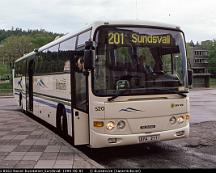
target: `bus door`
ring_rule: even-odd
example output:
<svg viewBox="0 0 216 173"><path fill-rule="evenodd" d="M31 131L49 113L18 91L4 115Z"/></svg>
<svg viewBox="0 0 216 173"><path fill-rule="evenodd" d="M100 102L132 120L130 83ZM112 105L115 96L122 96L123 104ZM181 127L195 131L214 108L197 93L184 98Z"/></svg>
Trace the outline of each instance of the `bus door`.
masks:
<svg viewBox="0 0 216 173"><path fill-rule="evenodd" d="M26 99L27 111L29 112L33 112L33 82L34 66L34 62L31 58L27 63L27 67L26 82Z"/></svg>
<svg viewBox="0 0 216 173"><path fill-rule="evenodd" d="M74 145L80 145L89 144L89 110L88 87L88 76L84 73L83 72L82 67L83 55L84 51L77 51L77 53L74 57L72 61L73 65L72 70L72 95L73 115L72 113L73 119L73 133Z"/></svg>

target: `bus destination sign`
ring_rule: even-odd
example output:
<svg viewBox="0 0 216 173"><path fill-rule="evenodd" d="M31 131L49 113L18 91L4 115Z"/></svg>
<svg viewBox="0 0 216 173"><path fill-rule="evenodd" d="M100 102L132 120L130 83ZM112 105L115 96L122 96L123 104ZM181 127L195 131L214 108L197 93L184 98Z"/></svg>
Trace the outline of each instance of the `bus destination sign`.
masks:
<svg viewBox="0 0 216 173"><path fill-rule="evenodd" d="M109 32L108 35L108 44L111 45L120 45L129 44L154 45L171 45L172 43L172 38L170 34L156 35L149 35L134 33L115 32L114 32Z"/></svg>

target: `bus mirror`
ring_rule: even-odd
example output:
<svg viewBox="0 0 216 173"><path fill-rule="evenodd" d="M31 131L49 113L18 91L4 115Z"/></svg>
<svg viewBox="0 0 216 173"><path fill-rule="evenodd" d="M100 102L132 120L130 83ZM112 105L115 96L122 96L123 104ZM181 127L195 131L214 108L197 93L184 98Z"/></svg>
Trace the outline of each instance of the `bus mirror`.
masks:
<svg viewBox="0 0 216 173"><path fill-rule="evenodd" d="M85 50L84 53L84 69L87 70L92 70L93 68L93 51L91 50Z"/></svg>
<svg viewBox="0 0 216 173"><path fill-rule="evenodd" d="M188 71L188 83L189 87L192 87L193 73L193 72L190 68Z"/></svg>

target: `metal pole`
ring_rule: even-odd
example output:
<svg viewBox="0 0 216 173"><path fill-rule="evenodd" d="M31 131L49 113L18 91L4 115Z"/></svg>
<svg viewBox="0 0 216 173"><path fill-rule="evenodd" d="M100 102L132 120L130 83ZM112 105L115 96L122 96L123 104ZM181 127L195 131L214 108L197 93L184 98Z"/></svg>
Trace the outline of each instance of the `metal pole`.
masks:
<svg viewBox="0 0 216 173"><path fill-rule="evenodd" d="M137 0L136 1L136 21L137 19Z"/></svg>

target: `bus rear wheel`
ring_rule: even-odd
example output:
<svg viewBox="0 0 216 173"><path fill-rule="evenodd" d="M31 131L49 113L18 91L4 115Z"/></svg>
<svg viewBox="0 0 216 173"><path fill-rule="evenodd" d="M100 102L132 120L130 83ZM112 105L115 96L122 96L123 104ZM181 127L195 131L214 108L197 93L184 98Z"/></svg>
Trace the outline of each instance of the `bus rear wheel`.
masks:
<svg viewBox="0 0 216 173"><path fill-rule="evenodd" d="M61 136L66 137L68 134L67 121L66 110L64 106L58 106L57 110L56 119L56 123L57 133Z"/></svg>
<svg viewBox="0 0 216 173"><path fill-rule="evenodd" d="M22 94L20 92L19 97L19 105L21 109L22 112L23 110L23 105Z"/></svg>

